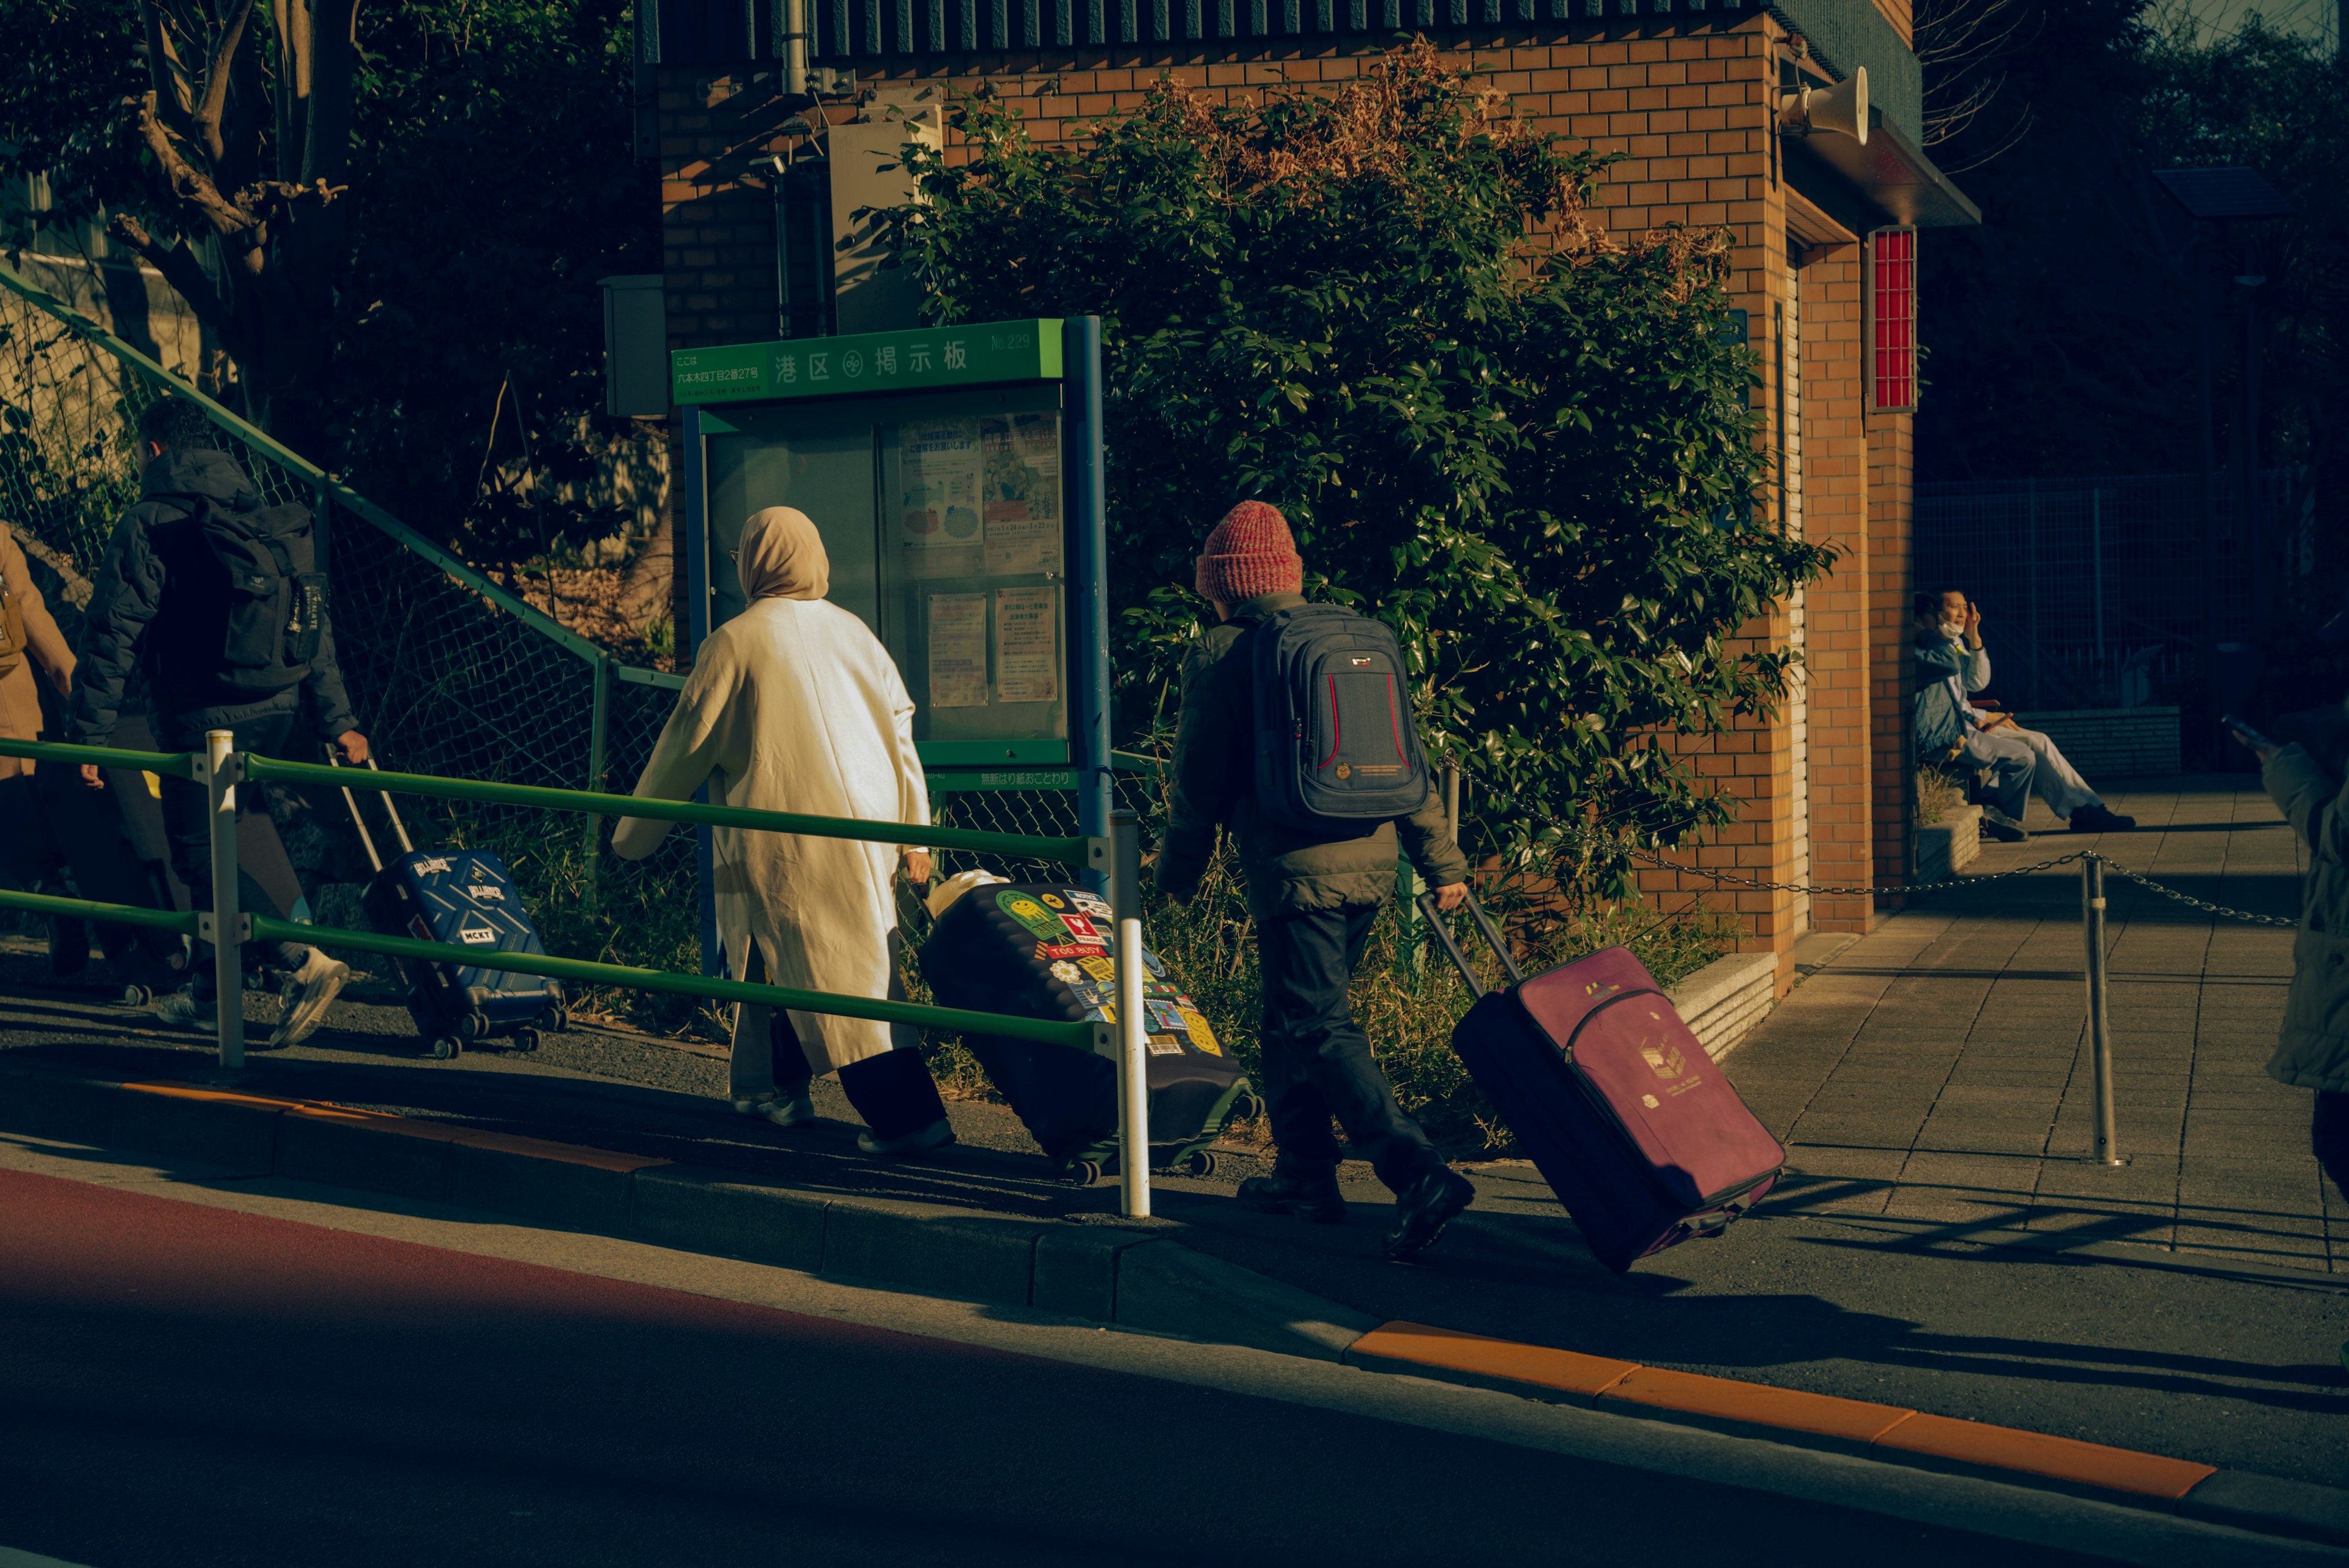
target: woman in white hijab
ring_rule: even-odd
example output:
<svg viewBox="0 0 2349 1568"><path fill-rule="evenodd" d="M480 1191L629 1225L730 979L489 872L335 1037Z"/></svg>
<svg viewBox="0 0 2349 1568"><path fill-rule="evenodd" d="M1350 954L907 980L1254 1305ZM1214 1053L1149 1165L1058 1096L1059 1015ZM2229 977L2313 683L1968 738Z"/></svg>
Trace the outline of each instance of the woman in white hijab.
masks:
<svg viewBox="0 0 2349 1568"><path fill-rule="evenodd" d="M854 614L826 602L830 564L813 523L794 508L768 507L746 521L734 561L749 606L697 648L691 675L634 792L640 798L686 800L707 781L711 801L736 806L924 826L929 822L925 780L910 730L914 704L887 650ZM865 997L901 997L893 878L901 848L858 841L716 827L714 901L721 942L734 978ZM907 1027L743 1004L737 1011L730 1077L734 1107L790 1127L813 1116L806 1085L812 1074L834 1070L868 1129L858 1141L868 1154L904 1154L952 1142L943 1106ZM634 860L651 854L671 825L626 817L614 830L615 852ZM929 880L927 852L901 846L911 881ZM798 1043L777 1072L776 1046L792 1034Z"/></svg>

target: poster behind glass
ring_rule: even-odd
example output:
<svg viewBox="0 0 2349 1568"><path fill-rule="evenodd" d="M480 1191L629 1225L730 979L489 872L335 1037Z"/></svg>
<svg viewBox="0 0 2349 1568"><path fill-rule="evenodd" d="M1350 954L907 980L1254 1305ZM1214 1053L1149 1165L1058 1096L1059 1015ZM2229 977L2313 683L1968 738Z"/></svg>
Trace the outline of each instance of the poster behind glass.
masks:
<svg viewBox="0 0 2349 1568"><path fill-rule="evenodd" d="M1064 587L1067 570L1060 416L1050 407L908 418L880 431L884 619L892 650L917 695L916 738L926 742L1064 742L1068 733Z"/></svg>

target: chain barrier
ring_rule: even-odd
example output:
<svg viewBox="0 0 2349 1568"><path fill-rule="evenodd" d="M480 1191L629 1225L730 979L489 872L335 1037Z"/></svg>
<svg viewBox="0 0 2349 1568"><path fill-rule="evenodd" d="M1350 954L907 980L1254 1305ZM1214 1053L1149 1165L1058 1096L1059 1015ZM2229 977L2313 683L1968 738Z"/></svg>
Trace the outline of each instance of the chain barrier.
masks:
<svg viewBox="0 0 2349 1568"><path fill-rule="evenodd" d="M2255 924L2296 929L2300 923L2297 918L2261 915L2203 900L2165 886L2108 858L2104 858L2103 864L2109 870L2169 899L2208 914Z"/></svg>
<svg viewBox="0 0 2349 1568"><path fill-rule="evenodd" d="M1764 880L1671 861L1650 851L1633 849L1632 857L1647 865L1748 889L1837 897L1872 897L1879 893L1918 894L1978 887L2002 880L2039 874L2095 857L2108 870L2171 900L2216 917L2272 927L2297 928L2298 919L2258 914L2204 900L2162 884L2105 856L2085 850L2023 867L1929 883L1886 886L1837 886Z"/></svg>

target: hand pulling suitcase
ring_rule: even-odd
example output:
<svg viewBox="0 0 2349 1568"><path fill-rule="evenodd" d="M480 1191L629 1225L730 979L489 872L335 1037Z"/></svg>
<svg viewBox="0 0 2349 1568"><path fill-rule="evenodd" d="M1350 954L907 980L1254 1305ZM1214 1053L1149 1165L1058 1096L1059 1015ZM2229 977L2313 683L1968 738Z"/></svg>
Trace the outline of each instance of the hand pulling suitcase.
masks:
<svg viewBox="0 0 2349 1568"><path fill-rule="evenodd" d="M1477 1000L1454 1029L1453 1045L1602 1262L1619 1274L1636 1262L1692 1237L1715 1237L1772 1189L1784 1166L1784 1150L1748 1109L1635 956L1617 946L1528 979L1514 962L1500 931L1471 894L1468 909L1513 982L1506 991L1486 993L1430 893L1419 905Z"/></svg>
<svg viewBox="0 0 2349 1568"><path fill-rule="evenodd" d="M921 971L942 1005L1050 1020L1116 1022L1114 927L1108 904L1091 891L1057 884L988 883L967 891L941 913L921 949ZM1235 1118L1261 1113L1261 1101L1165 964L1145 947L1143 956L1148 1024L1148 1135L1153 1166L1206 1177L1216 1167L1210 1146ZM965 1042L1059 1172L1082 1184L1095 1180L1116 1162L1118 1112L1115 1064L1090 1052L999 1036L965 1035Z"/></svg>
<svg viewBox="0 0 2349 1568"><path fill-rule="evenodd" d="M387 867L348 788L342 791L375 874L361 898L370 922L381 932L441 943L543 956L545 950L501 859L485 850L416 851L388 794L380 796L402 854ZM453 1059L467 1044L503 1036L519 1051L536 1050L541 1028L561 1030L567 1023L565 995L557 981L511 971L438 961L397 960L409 1011L434 1059ZM329 765L341 765L332 747L328 749Z"/></svg>

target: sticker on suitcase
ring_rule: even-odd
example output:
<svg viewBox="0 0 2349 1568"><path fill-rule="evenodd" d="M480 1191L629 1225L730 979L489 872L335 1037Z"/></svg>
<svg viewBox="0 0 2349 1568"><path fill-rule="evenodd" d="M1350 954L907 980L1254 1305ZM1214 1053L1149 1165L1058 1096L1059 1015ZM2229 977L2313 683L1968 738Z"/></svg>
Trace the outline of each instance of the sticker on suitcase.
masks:
<svg viewBox="0 0 2349 1568"><path fill-rule="evenodd" d="M1059 944L1067 943L1068 933L1058 918L1034 897L1029 894L1007 889L999 892L995 897L998 906L1033 935L1045 941Z"/></svg>
<svg viewBox="0 0 2349 1568"><path fill-rule="evenodd" d="M1074 914L1063 914L1058 917L1060 923L1077 942L1086 947L1107 950L1110 945L1107 936L1097 928L1089 917Z"/></svg>

